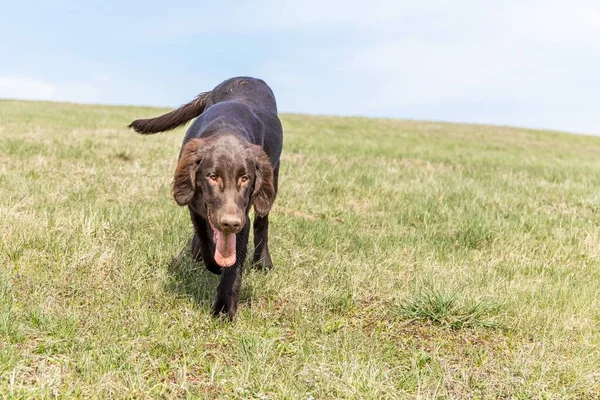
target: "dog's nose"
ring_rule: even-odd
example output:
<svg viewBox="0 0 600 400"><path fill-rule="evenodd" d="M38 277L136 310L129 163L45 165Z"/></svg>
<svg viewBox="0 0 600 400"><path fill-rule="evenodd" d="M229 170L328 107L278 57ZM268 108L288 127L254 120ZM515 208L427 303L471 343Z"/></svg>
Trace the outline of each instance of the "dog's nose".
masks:
<svg viewBox="0 0 600 400"><path fill-rule="evenodd" d="M222 217L221 221L221 225L222 225L224 229L232 231L239 230L241 227L241 222L242 224L241 218L238 217L234 215L226 215Z"/></svg>

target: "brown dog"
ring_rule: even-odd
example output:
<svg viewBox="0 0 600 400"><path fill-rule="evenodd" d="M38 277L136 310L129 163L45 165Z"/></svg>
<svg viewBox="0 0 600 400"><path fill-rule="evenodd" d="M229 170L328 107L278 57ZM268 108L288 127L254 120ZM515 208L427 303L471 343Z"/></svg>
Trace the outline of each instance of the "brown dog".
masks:
<svg viewBox="0 0 600 400"><path fill-rule="evenodd" d="M173 181L173 194L177 204L188 207L195 231L192 243L192 253L197 261L203 260L208 271L222 275L213 307L213 314L227 313L231 320L236 314L243 266L246 256L250 225L248 216L250 208L254 205L255 217L253 226L255 248L254 263L260 267L269 269L273 267L268 247L268 215L276 196L278 184L279 159L282 149L282 126L278 117L275 98L269 86L263 80L247 77L239 77L226 80L209 92L203 93L194 100L178 109L156 118L133 121L129 126L139 133L150 134L173 129L198 116L186 133Z"/></svg>

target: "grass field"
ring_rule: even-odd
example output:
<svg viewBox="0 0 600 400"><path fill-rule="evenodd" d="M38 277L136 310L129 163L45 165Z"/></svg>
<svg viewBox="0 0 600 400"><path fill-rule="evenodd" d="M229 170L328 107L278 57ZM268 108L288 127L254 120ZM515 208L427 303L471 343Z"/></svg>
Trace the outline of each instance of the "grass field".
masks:
<svg viewBox="0 0 600 400"><path fill-rule="evenodd" d="M246 269L237 321L233 324L210 317L210 306L218 278L190 260L188 245L192 233L188 213L173 202L169 188L184 130L145 138L123 128L134 118L158 115L158 109L0 101L0 393L2 398L170 398L175 397L285 399L505 398L526 399L600 399L600 138L509 128L404 121L282 115L285 137L279 196L271 216L271 253L276 268L270 274Z"/></svg>

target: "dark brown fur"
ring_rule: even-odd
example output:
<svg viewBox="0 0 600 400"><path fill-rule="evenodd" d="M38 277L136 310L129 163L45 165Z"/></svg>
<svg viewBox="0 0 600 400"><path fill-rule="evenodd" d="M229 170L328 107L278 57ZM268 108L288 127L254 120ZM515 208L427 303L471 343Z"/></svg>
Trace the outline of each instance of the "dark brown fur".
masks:
<svg viewBox="0 0 600 400"><path fill-rule="evenodd" d="M200 115L206 107L210 97L210 92L206 92L197 96L193 101L186 104L175 110L156 118L134 120L128 127L134 129L137 133L144 134L150 134L172 130L186 123L192 119Z"/></svg>
<svg viewBox="0 0 600 400"><path fill-rule="evenodd" d="M268 215L276 196L278 185L279 160L282 148L282 130L273 93L263 80L239 76L223 82L209 92L203 93L189 103L160 117L133 121L130 126L139 133L147 134L174 129L197 117L186 133L173 179L173 196L178 205L188 206L195 232L192 242L192 253L198 261L202 260L209 271L222 275L213 307L213 314L226 313L232 320L236 314L244 260L246 255L250 224L248 214L252 204L255 210L254 227L254 265L269 269L273 267L268 247ZM215 244L212 240L212 229L208 220L209 216L218 231L236 235L236 262L232 267L221 268L214 259Z"/></svg>

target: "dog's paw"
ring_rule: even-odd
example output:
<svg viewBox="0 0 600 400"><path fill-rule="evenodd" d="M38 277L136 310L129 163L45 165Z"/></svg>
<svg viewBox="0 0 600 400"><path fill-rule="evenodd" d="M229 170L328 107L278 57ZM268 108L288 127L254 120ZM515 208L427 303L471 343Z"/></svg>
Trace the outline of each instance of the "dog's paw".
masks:
<svg viewBox="0 0 600 400"><path fill-rule="evenodd" d="M213 316L217 317L221 315L227 315L230 321L234 321L237 310L237 300L232 296L223 296L217 295L217 296L213 304Z"/></svg>
<svg viewBox="0 0 600 400"><path fill-rule="evenodd" d="M273 264L270 256L268 252L263 253L265 254L255 254L253 261L253 267L258 270L268 270L266 271L273 269Z"/></svg>

